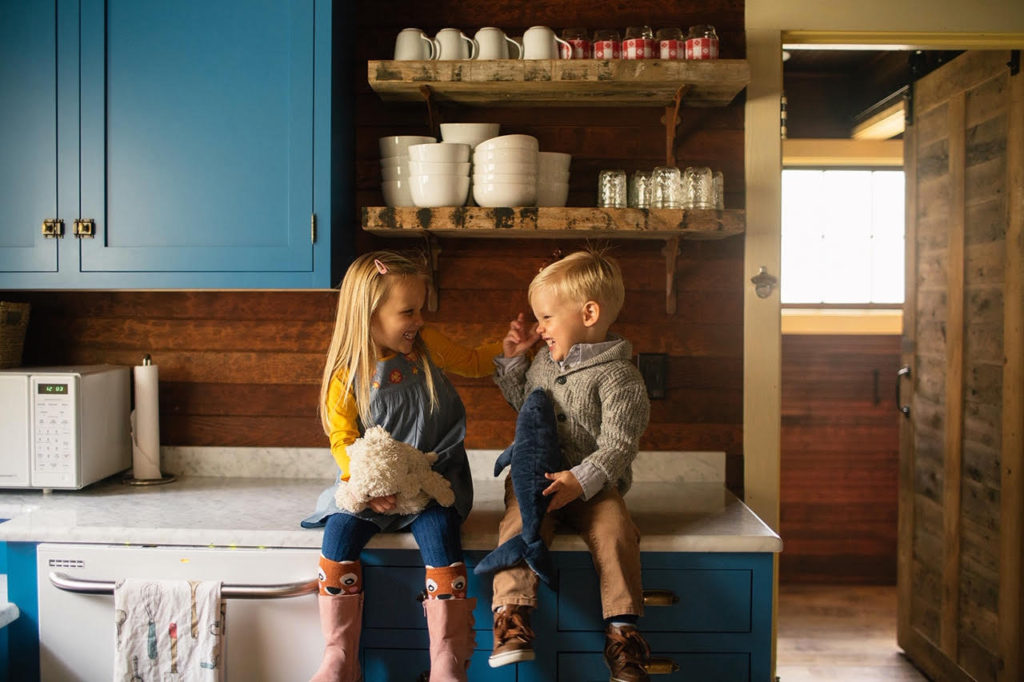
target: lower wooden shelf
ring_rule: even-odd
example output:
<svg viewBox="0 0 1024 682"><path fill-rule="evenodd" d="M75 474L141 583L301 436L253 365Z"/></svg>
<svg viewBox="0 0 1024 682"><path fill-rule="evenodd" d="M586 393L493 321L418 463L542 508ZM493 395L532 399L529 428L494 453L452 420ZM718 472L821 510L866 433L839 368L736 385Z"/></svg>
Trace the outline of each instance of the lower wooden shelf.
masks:
<svg viewBox="0 0 1024 682"><path fill-rule="evenodd" d="M424 208L410 207L364 207L362 211L362 229L377 235L392 237L432 234L449 237L498 238L602 238L625 239L720 239L744 233L745 228L745 210L658 209L573 207L513 207L509 208L459 207Z"/></svg>
<svg viewBox="0 0 1024 682"><path fill-rule="evenodd" d="M420 237L425 239L431 269L432 283L428 304L428 310L436 311L438 305L437 272L440 249L436 237L469 238L502 238L657 239L665 241L666 289L666 312L673 315L676 310L675 279L679 240L721 239L741 234L745 231L745 210L655 209L572 207L450 207L428 208L406 207L363 207L362 226L365 231L384 237Z"/></svg>

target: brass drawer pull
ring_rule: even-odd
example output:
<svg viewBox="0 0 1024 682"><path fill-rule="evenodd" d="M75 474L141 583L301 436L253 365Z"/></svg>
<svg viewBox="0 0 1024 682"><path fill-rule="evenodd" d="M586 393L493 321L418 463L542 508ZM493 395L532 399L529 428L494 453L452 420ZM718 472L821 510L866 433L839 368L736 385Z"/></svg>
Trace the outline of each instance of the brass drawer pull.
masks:
<svg viewBox="0 0 1024 682"><path fill-rule="evenodd" d="M652 658L643 666L649 675L657 675L670 674L680 670L680 666L673 660L668 658Z"/></svg>
<svg viewBox="0 0 1024 682"><path fill-rule="evenodd" d="M642 594L644 606L670 606L679 602L679 598L676 594L669 590L655 589L657 590L644 590Z"/></svg>

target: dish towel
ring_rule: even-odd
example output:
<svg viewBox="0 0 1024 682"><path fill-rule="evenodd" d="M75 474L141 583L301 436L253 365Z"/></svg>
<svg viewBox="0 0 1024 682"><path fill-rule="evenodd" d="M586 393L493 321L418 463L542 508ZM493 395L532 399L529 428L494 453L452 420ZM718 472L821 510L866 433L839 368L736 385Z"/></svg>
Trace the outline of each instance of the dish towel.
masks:
<svg viewBox="0 0 1024 682"><path fill-rule="evenodd" d="M114 584L115 661L113 678L115 682L163 682L168 679L184 682L219 682L226 679L225 612L221 596L221 583L212 581L160 580L143 580L121 579Z"/></svg>

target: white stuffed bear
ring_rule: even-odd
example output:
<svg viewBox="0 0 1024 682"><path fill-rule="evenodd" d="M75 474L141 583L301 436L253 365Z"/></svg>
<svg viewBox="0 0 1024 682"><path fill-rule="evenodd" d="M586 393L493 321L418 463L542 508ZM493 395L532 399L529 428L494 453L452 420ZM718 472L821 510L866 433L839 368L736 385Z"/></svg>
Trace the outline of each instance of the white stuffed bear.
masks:
<svg viewBox="0 0 1024 682"><path fill-rule="evenodd" d="M408 444L394 439L382 426L373 426L347 448L350 470L349 481L341 481L335 495L339 508L355 513L367 509L369 499L391 495L396 496L396 506L389 514L410 514L419 512L434 498L443 506L451 506L455 501L449 480L430 468L438 456L435 452L424 453Z"/></svg>

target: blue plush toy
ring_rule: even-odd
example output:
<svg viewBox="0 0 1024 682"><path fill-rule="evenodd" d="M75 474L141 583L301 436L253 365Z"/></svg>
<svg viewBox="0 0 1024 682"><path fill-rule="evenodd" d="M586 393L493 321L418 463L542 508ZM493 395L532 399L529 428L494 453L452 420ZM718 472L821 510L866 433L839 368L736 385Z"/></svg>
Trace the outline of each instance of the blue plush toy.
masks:
<svg viewBox="0 0 1024 682"><path fill-rule="evenodd" d="M514 492L520 508L523 532L505 542L482 559L474 569L475 574L489 573L512 566L524 560L545 584L554 587L553 576L554 571L549 551L540 536L540 527L551 498L541 493L551 483L544 476L563 469L553 405L544 389L537 388L527 397L518 414L514 442L496 460L494 473L497 477L506 466L510 466L510 475Z"/></svg>

